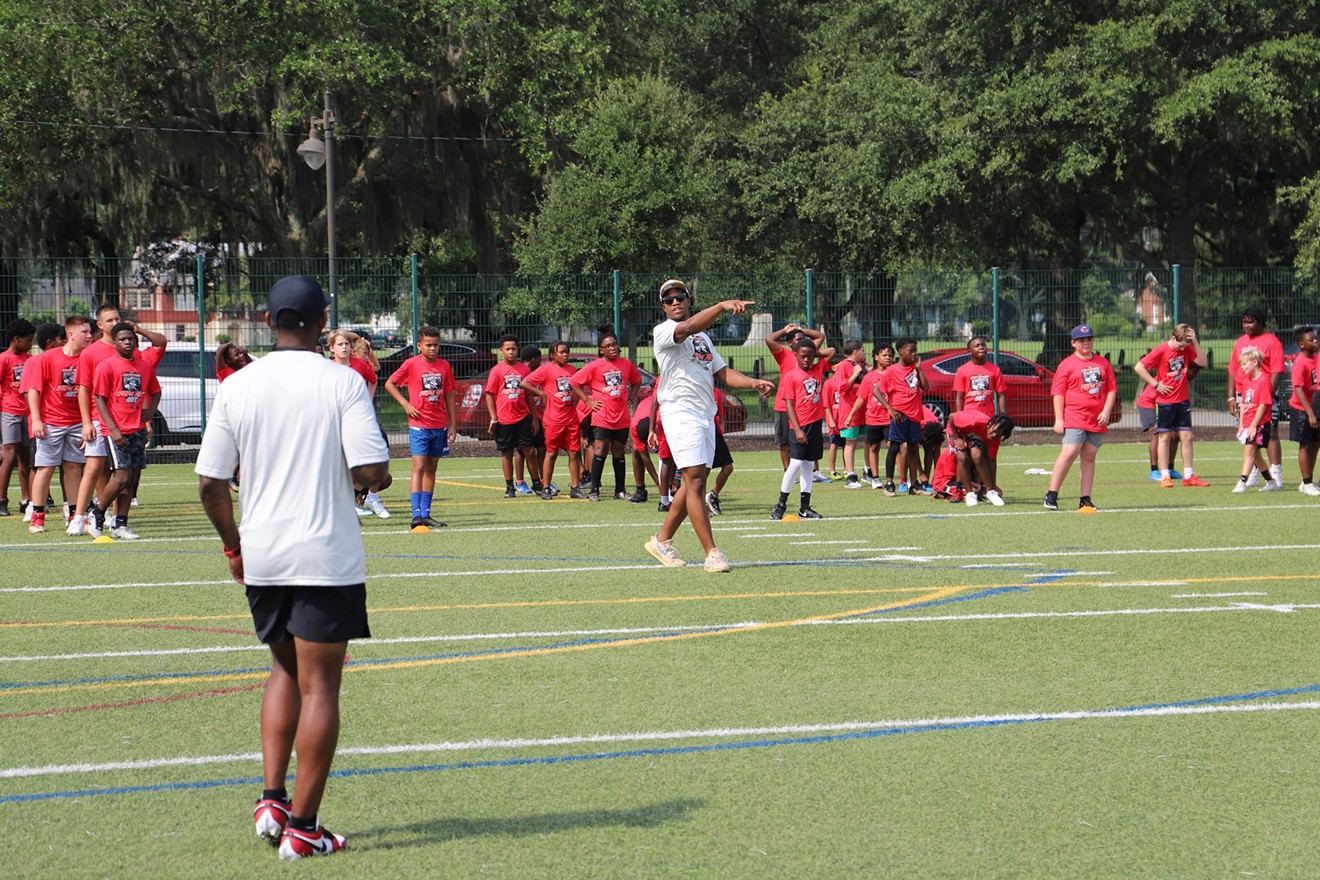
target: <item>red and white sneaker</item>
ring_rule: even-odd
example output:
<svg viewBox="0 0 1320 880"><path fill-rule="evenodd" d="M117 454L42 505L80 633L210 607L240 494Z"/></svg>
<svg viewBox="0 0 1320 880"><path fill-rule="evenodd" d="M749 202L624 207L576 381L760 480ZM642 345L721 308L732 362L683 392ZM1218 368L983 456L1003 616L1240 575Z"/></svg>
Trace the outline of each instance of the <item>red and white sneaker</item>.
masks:
<svg viewBox="0 0 1320 880"><path fill-rule="evenodd" d="M279 857L284 860L290 860L322 855L330 855L345 849L346 839L342 836L334 834L318 825L317 830L310 832L301 831L288 826L284 828L279 846Z"/></svg>
<svg viewBox="0 0 1320 880"><path fill-rule="evenodd" d="M291 802L274 799L260 799L255 802L254 815L256 834L269 842L272 846L278 845L285 828L288 823L291 812Z"/></svg>

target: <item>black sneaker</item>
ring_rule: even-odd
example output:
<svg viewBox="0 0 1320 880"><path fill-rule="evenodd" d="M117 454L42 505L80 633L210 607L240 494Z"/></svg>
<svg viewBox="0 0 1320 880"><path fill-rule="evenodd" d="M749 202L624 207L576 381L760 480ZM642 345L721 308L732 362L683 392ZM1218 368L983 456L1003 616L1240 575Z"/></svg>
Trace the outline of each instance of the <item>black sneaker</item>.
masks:
<svg viewBox="0 0 1320 880"><path fill-rule="evenodd" d="M1050 510L1057 511L1058 509L1058 500L1057 493L1053 492L1047 492L1044 498L1043 507Z"/></svg>
<svg viewBox="0 0 1320 880"><path fill-rule="evenodd" d="M632 495L624 490L616 489L615 498L617 500L622 500L631 502Z"/></svg>
<svg viewBox="0 0 1320 880"><path fill-rule="evenodd" d="M1084 514L1090 514L1099 513L1099 508L1094 504L1089 495L1081 498L1077 509L1077 513Z"/></svg>
<svg viewBox="0 0 1320 880"><path fill-rule="evenodd" d="M886 482L883 487L883 492L886 497L895 497L897 493L894 484L891 482Z"/></svg>
<svg viewBox="0 0 1320 880"><path fill-rule="evenodd" d="M9 508L7 499L0 501L0 517L8 517L12 515Z"/></svg>
<svg viewBox="0 0 1320 880"><path fill-rule="evenodd" d="M544 500L552 500L554 496L552 492L549 488L545 488L540 494L540 497Z"/></svg>
<svg viewBox="0 0 1320 880"><path fill-rule="evenodd" d="M420 517L422 524L432 528L443 528L447 526L447 523L435 520L428 516Z"/></svg>
<svg viewBox="0 0 1320 880"><path fill-rule="evenodd" d="M799 511L799 518L802 519L819 520L824 518L824 516L810 507L806 507Z"/></svg>
<svg viewBox="0 0 1320 880"><path fill-rule="evenodd" d="M642 488L628 498L629 503L639 504L648 502L649 498L648 493L646 488Z"/></svg>
<svg viewBox="0 0 1320 880"><path fill-rule="evenodd" d="M510 487L506 489L503 498L509 499L518 497L518 494L515 488Z"/></svg>
<svg viewBox="0 0 1320 880"><path fill-rule="evenodd" d="M722 511L719 496L713 492L708 492L705 499L706 505L710 514L716 516L722 515Z"/></svg>
<svg viewBox="0 0 1320 880"><path fill-rule="evenodd" d="M570 499L584 499L588 496L583 492L579 486L572 486L570 489Z"/></svg>
<svg viewBox="0 0 1320 880"><path fill-rule="evenodd" d="M781 521L786 511L786 507L782 504L777 504L771 509L770 516L771 520L776 521Z"/></svg>
<svg viewBox="0 0 1320 880"><path fill-rule="evenodd" d="M587 499L592 502L600 502L600 496L598 492L593 489L588 495Z"/></svg>
<svg viewBox="0 0 1320 880"><path fill-rule="evenodd" d="M414 528L425 525L425 523L422 517L415 517L411 519L410 528Z"/></svg>

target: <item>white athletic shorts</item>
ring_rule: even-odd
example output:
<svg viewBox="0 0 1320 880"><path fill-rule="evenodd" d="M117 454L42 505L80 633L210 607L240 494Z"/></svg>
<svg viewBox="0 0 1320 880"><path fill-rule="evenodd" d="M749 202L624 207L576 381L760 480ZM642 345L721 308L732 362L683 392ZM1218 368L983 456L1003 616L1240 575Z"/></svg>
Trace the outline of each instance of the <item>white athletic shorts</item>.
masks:
<svg viewBox="0 0 1320 880"><path fill-rule="evenodd" d="M676 467L680 469L700 465L712 467L715 450L715 430L713 418L702 415L662 412L662 422L666 439Z"/></svg>
<svg viewBox="0 0 1320 880"><path fill-rule="evenodd" d="M102 435L101 422L97 419L93 419L93 426L95 433L95 439L91 442L86 444L83 451L85 456L90 457L110 457L109 443L110 442L108 437Z"/></svg>
<svg viewBox="0 0 1320 880"><path fill-rule="evenodd" d="M46 426L47 438L37 438L34 462L35 467L58 467L62 462L85 463L85 455L82 448L82 424L67 426Z"/></svg>

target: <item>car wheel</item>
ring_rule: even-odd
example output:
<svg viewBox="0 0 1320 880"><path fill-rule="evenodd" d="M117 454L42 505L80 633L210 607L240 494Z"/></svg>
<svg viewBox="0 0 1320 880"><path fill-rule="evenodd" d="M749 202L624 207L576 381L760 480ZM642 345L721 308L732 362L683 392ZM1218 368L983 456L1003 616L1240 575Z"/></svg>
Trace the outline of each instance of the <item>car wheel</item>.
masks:
<svg viewBox="0 0 1320 880"><path fill-rule="evenodd" d="M941 399L934 397L928 397L923 399L924 405L930 409L936 416L942 426L947 426L951 409L949 405Z"/></svg>

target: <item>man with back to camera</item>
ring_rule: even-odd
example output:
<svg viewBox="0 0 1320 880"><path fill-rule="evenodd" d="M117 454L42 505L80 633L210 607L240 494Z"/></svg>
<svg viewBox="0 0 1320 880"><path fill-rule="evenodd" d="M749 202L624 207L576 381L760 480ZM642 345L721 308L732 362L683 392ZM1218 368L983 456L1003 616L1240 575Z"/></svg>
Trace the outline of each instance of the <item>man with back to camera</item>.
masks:
<svg viewBox="0 0 1320 880"><path fill-rule="evenodd" d="M264 789L253 810L257 834L278 845L282 860L332 854L345 848L345 838L320 826L318 811L337 744L339 728L339 691L348 639L368 637L364 552L354 507L355 486L380 485L388 475L389 454L364 383L358 375L317 354L317 340L326 322L327 297L318 282L306 277L284 277L270 290L267 322L278 334L272 352L229 377L217 396L197 460L202 505L220 536L233 579L245 585L257 635L272 651L272 668L260 710ZM243 528L236 526L228 479L241 463L243 476ZM295 745L298 758L293 797L288 796L284 781Z"/></svg>
<svg viewBox="0 0 1320 880"><path fill-rule="evenodd" d="M714 382L717 378L730 388L756 389L763 397L775 391L772 382L752 378L728 367L705 332L723 313L744 314L751 301L724 300L692 316L692 299L683 281L675 279L663 282L659 295L666 320L653 328L653 348L661 380L655 394L658 419L662 418L675 465L682 470L682 484L658 533L644 544L647 551L665 566L674 567L686 565L671 541L685 518L689 518L706 553L705 571L726 573L730 568L727 558L715 545L706 504L706 480L715 455L715 412Z"/></svg>

